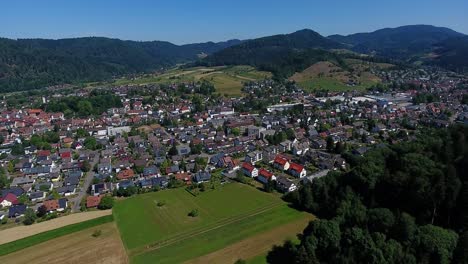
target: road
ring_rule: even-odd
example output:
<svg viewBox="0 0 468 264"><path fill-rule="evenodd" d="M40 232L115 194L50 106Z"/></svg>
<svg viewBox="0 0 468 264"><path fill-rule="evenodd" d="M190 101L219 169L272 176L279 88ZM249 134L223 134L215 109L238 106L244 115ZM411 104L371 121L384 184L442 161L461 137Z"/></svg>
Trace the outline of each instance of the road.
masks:
<svg viewBox="0 0 468 264"><path fill-rule="evenodd" d="M99 155L100 157L99 151L95 151L95 156L94 160L90 163L91 171L87 172L85 175L85 177L83 185L80 189L78 193L75 197L70 199L71 205L71 210L73 213L78 212L80 212L80 205L81 201L86 195L86 193L88 189L91 184L95 174L93 170L93 169L95 165L99 160Z"/></svg>

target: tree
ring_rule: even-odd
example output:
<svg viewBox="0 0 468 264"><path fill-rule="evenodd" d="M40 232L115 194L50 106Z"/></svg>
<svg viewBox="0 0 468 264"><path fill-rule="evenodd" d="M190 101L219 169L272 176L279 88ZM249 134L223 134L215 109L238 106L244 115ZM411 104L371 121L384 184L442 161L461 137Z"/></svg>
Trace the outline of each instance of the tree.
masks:
<svg viewBox="0 0 468 264"><path fill-rule="evenodd" d="M345 144L342 142L340 141L336 143L335 148L335 153L340 154L344 152L345 150Z"/></svg>
<svg viewBox="0 0 468 264"><path fill-rule="evenodd" d="M76 131L76 137L79 138L83 138L89 136L88 132L84 129L82 128L78 128Z"/></svg>
<svg viewBox="0 0 468 264"><path fill-rule="evenodd" d="M114 199L112 196L106 196L102 197L100 202L98 206L98 209L104 210L107 209L111 209L114 205L115 200Z"/></svg>
<svg viewBox="0 0 468 264"><path fill-rule="evenodd" d="M43 205L42 205L38 208L37 213L37 217L40 217L38 218L45 216L47 214L47 210L45 206Z"/></svg>
<svg viewBox="0 0 468 264"><path fill-rule="evenodd" d="M84 146L88 149L92 150L96 150L97 148L97 143L96 138L88 136L88 137L85 138L84 142Z"/></svg>
<svg viewBox="0 0 468 264"><path fill-rule="evenodd" d="M77 106L78 114L81 116L88 116L92 114L93 112L93 107L90 101L86 100L82 100L78 102Z"/></svg>
<svg viewBox="0 0 468 264"><path fill-rule="evenodd" d="M37 217L33 209L29 208L27 209L26 209L23 221L24 226L25 225L30 225L34 223L37 218Z"/></svg>
<svg viewBox="0 0 468 264"><path fill-rule="evenodd" d="M453 256L453 253L457 245L458 235L453 231L449 230L439 227L431 225L426 225L419 228L417 239L418 243L418 249L417 256L421 261L429 263L436 263L449 264Z"/></svg>
<svg viewBox="0 0 468 264"><path fill-rule="evenodd" d="M331 152L332 151L333 151L335 147L334 145L334 141L332 137L330 136L328 136L326 140L326 149Z"/></svg>
<svg viewBox="0 0 468 264"><path fill-rule="evenodd" d="M372 208L374 209L369 209L367 213L367 218L369 229L370 230L374 232L379 232L385 234L394 226L395 222L395 218L393 214L389 209L385 208Z"/></svg>
<svg viewBox="0 0 468 264"><path fill-rule="evenodd" d="M178 151L175 144L176 143L172 144L171 148L169 149L168 153L170 156L174 156L178 154Z"/></svg>
<svg viewBox="0 0 468 264"><path fill-rule="evenodd" d="M81 167L83 172L89 172L91 169L91 165L88 160L86 160L82 162Z"/></svg>
<svg viewBox="0 0 468 264"><path fill-rule="evenodd" d="M239 136L240 134L240 129L236 127L231 129L231 133L235 136Z"/></svg>
<svg viewBox="0 0 468 264"><path fill-rule="evenodd" d="M268 182L264 184L264 190L269 193L273 192L275 187L275 181L273 181L270 179L267 181Z"/></svg>
<svg viewBox="0 0 468 264"><path fill-rule="evenodd" d="M293 129L291 128L290 128L285 131L287 139L292 140L296 139L295 138L295 133Z"/></svg>
<svg viewBox="0 0 468 264"><path fill-rule="evenodd" d="M0 189L2 189L8 187L8 186L10 182L7 176L6 175L5 170L2 168L0 168Z"/></svg>
<svg viewBox="0 0 468 264"><path fill-rule="evenodd" d="M200 214L199 213L198 209L195 209L191 210L188 214L188 216L192 217L196 217Z"/></svg>

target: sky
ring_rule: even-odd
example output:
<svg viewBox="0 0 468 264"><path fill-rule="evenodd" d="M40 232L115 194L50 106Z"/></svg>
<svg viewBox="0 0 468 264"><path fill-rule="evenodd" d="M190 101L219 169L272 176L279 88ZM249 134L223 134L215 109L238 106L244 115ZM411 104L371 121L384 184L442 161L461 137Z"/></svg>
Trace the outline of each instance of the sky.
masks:
<svg viewBox="0 0 468 264"><path fill-rule="evenodd" d="M13 38L64 38L90 36L100 36L132 40L164 40L179 44L213 41L221 41L231 39L246 39L291 32L309 27L325 36L333 34L347 34L373 31L381 28L415 24L428 24L447 27L468 35L468 0L285 0L130 0L15 0L0 2L0 37Z"/></svg>

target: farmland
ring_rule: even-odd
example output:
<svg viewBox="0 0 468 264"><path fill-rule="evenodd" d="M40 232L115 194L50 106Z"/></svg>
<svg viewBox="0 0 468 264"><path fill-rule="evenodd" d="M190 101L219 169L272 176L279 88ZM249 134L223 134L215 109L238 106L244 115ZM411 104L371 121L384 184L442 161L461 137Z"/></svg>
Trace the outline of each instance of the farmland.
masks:
<svg viewBox="0 0 468 264"><path fill-rule="evenodd" d="M242 87L244 82L259 80L271 77L271 73L259 71L249 66L222 66L220 67L206 67L184 68L175 68L167 71L161 74L148 74L138 77L118 79L113 84L117 85L140 84L167 84L165 85L187 82L208 81L214 85L219 94L231 96L240 96Z"/></svg>
<svg viewBox="0 0 468 264"><path fill-rule="evenodd" d="M183 189L169 190L137 196L118 203L114 210L114 215L130 260L134 263L147 263L157 258L159 263L178 263L196 258L222 249L228 246L263 233L285 224L312 216L290 208L280 199L276 196L261 192L249 186L233 183L222 186L215 190L194 197ZM200 214L196 217L189 217L187 213L196 208ZM265 252L260 251L250 254L257 255ZM158 202L163 202L164 206L158 206Z"/></svg>
<svg viewBox="0 0 468 264"><path fill-rule="evenodd" d="M113 220L112 214L104 216L81 222L50 230L26 237L0 245L0 256L4 255L26 248L36 245L55 238L71 234L78 231L92 227L98 225L110 222ZM4 232L1 234L8 238L12 236ZM57 221L51 222L52 224Z"/></svg>
<svg viewBox="0 0 468 264"><path fill-rule="evenodd" d="M119 236L118 230L114 222L110 222L85 229L56 238L47 241L15 252L4 256L0 256L0 263L14 263L18 264L39 263L46 263L50 264L59 263L93 263L116 264L128 263L128 260L125 251ZM101 231L101 235L96 238L91 235L97 230Z"/></svg>

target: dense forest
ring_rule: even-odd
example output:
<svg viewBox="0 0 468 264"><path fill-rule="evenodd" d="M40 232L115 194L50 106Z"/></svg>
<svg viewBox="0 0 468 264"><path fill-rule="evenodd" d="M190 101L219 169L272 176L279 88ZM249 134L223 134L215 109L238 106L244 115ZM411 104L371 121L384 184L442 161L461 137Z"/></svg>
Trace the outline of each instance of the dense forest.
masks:
<svg viewBox="0 0 468 264"><path fill-rule="evenodd" d="M310 223L299 237L300 243L287 242L272 249L267 258L269 263L468 263L468 176L467 172L468 158L468 127L456 126L449 129L428 131L411 141L387 146L380 146L366 153L364 157L347 154L345 159L351 164L351 169L344 173L334 172L300 188L297 192L290 193L286 198L296 207L314 213L320 219Z"/></svg>
<svg viewBox="0 0 468 264"><path fill-rule="evenodd" d="M434 63L442 67L455 71L460 72L464 72L468 71L468 36L463 36L461 37L456 37L448 39L442 42L435 45L435 52L438 56L434 59Z"/></svg>
<svg viewBox="0 0 468 264"><path fill-rule="evenodd" d="M42 105L42 109L48 112L60 112L64 113L65 117L81 117L96 116L101 114L107 111L108 109L116 107L122 107L122 103L120 97L117 96L108 92L93 90L88 97L81 97L73 96L57 99L52 100L46 104Z"/></svg>
<svg viewBox="0 0 468 264"><path fill-rule="evenodd" d="M53 40L39 39L25 39L13 40L0 38L0 92L35 89L57 84L106 80L120 75L145 72L159 69L181 63L196 60L199 54L209 54L241 42L237 40L217 43L210 42L197 44L190 44L178 46L168 42L158 41L145 42L127 41L97 37Z"/></svg>
<svg viewBox="0 0 468 264"><path fill-rule="evenodd" d="M373 32L352 34L347 36L337 35L329 36L329 39L348 45L347 47L352 50L360 53L377 55L395 59L407 59L416 55L420 56L433 50L433 45L437 44L450 38L464 36L462 34L447 28L431 26L432 25L412 25L393 28L385 28Z"/></svg>

